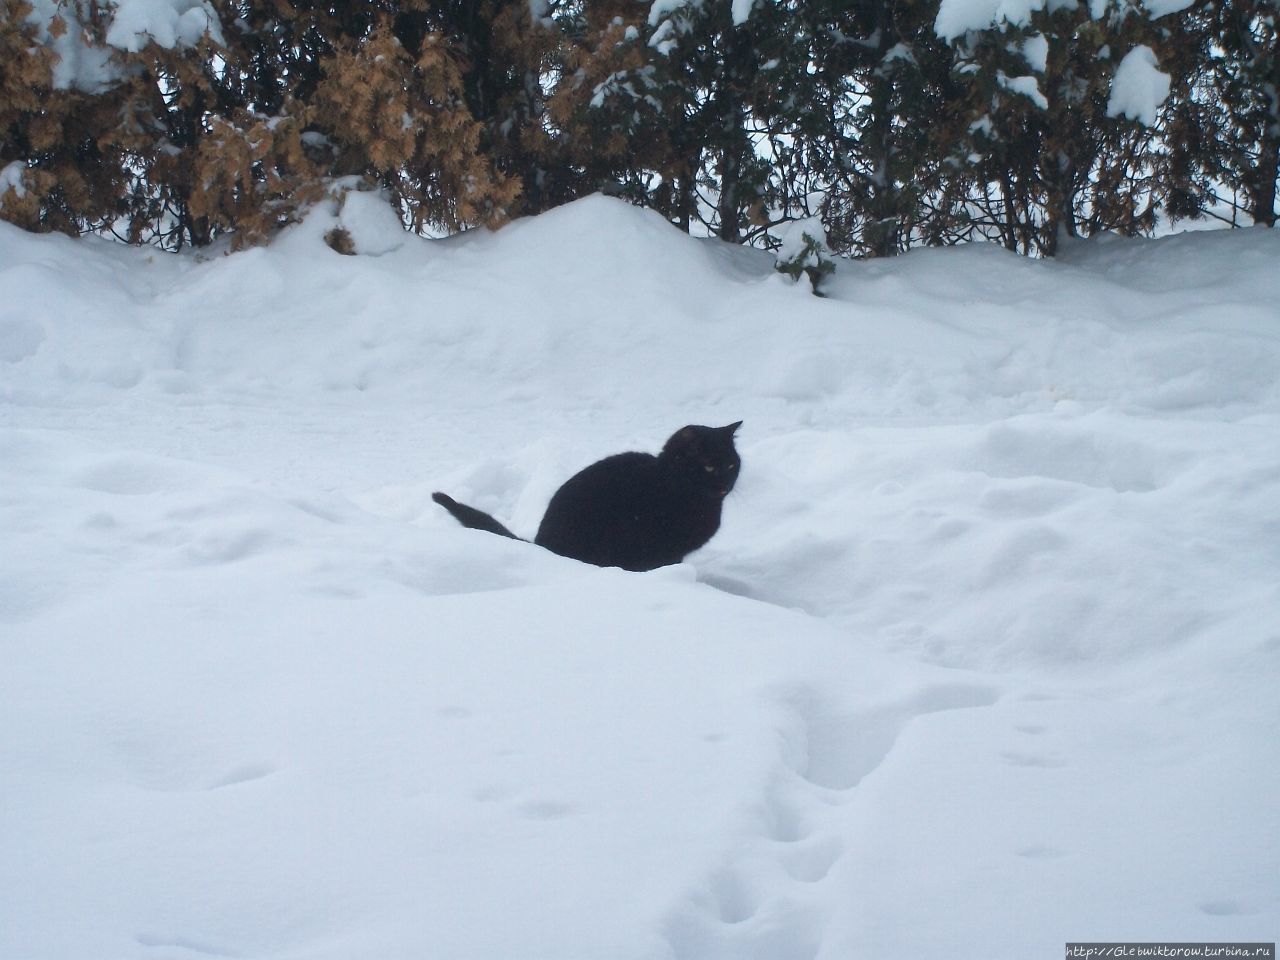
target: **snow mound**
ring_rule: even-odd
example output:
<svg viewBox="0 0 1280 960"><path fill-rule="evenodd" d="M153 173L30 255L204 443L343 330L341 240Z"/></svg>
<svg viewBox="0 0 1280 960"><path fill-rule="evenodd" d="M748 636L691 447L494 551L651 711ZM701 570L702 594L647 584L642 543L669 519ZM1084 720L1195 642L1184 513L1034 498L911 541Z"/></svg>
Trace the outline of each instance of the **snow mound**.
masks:
<svg viewBox="0 0 1280 960"><path fill-rule="evenodd" d="M1278 808L1279 589L1280 432L1280 238L1271 230L1069 243L1059 260L1037 263L982 245L837 266L818 299L774 270L772 255L684 237L654 214L599 196L500 229L429 241L403 233L375 193L347 194L264 248L206 260L0 230L0 650L1 903L0 956L30 958L505 958L677 960L1056 954L1069 939L1267 940L1280 922ZM586 567L523 543L462 529L429 499L441 488L531 535L554 489L581 466L624 449L655 451L682 424L739 421L743 471L717 536L684 564L640 575ZM339 222L353 235L357 256L340 256L323 238Z"/></svg>

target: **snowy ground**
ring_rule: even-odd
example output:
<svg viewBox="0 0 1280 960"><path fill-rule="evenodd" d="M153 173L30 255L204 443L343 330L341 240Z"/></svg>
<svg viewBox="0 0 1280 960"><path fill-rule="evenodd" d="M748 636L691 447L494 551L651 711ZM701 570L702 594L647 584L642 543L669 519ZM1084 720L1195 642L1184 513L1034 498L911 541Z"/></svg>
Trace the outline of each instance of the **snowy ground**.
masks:
<svg viewBox="0 0 1280 960"><path fill-rule="evenodd" d="M596 197L498 231L429 242L402 235L370 196L357 196L343 214L365 256L338 257L320 239L333 220L320 213L269 248L204 261L0 228L0 951L3 960L365 960L638 960L1059 957L1065 940L1274 941L1280 928L1280 233L1258 230L1084 243L1045 263L979 245L841 266L825 301L771 271L767 255L684 237L649 213ZM580 466L621 449L655 450L680 425L740 420L744 469L718 537L686 564L643 575L601 570L459 527L428 499L441 488L532 535L551 492Z"/></svg>

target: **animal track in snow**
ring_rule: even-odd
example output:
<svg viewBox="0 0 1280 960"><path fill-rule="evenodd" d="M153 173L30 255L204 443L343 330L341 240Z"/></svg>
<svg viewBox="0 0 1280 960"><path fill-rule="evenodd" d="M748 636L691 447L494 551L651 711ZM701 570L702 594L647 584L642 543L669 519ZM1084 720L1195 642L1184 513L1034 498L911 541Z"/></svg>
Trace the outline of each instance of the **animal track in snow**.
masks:
<svg viewBox="0 0 1280 960"><path fill-rule="evenodd" d="M174 956L167 951L178 950L186 953L200 956L224 958L234 958L236 954L204 942L185 937L169 936L159 936L148 933L140 933L134 937L139 946L166 951L166 956Z"/></svg>
<svg viewBox="0 0 1280 960"><path fill-rule="evenodd" d="M673 957L680 960L814 960L821 945L819 909L803 900L776 898L762 905L749 916L735 922L723 920L716 905L709 910L688 909L677 914L668 921L665 932Z"/></svg>
<svg viewBox="0 0 1280 960"><path fill-rule="evenodd" d="M949 710L988 706L996 702L1000 694L994 687L957 683L932 686L901 702L862 711L834 711L810 705L801 707L807 740L806 760L796 772L813 784L830 790L847 790L855 787L886 758L904 727L917 716Z"/></svg>
<svg viewBox="0 0 1280 960"><path fill-rule="evenodd" d="M887 758L902 731L917 716L949 710L988 706L998 701L1001 692L993 686L960 682L935 684L897 701L862 709L828 705L812 690L786 697L794 722L783 733L777 773L764 792L753 833L744 838L706 882L673 911L666 925L666 937L675 960L813 960L821 947L827 898L818 890L850 850L838 823L853 790Z"/></svg>
<svg viewBox="0 0 1280 960"><path fill-rule="evenodd" d="M268 528L246 527L238 530L232 529L207 534L187 547L185 554L188 561L197 566L228 564L237 562L263 552L275 545L278 538Z"/></svg>
<svg viewBox="0 0 1280 960"><path fill-rule="evenodd" d="M470 790L470 797L478 803L500 805L506 813L525 820L542 821L557 821L576 815L580 809L577 805L559 800L536 797L521 799L523 791L515 785L507 782L489 782Z"/></svg>
<svg viewBox="0 0 1280 960"><path fill-rule="evenodd" d="M146 792L182 794L217 791L247 785L279 773L280 764L258 757L237 757L198 724L173 724L161 731L121 720L118 728L113 720L104 720L105 756L113 762L121 781Z"/></svg>
<svg viewBox="0 0 1280 960"><path fill-rule="evenodd" d="M1033 844L1021 848L1016 851L1017 855L1026 859L1041 860L1049 860L1062 858L1065 854L1060 848L1047 844Z"/></svg>
<svg viewBox="0 0 1280 960"><path fill-rule="evenodd" d="M238 765L230 769L211 783L206 789L214 790L246 783L264 778L276 772L277 768L273 764L258 762L251 762Z"/></svg>
<svg viewBox="0 0 1280 960"><path fill-rule="evenodd" d="M516 808L520 816L526 819L547 821L562 819L571 815L576 811L573 805L557 801L539 800L530 800L519 803Z"/></svg>
<svg viewBox="0 0 1280 960"><path fill-rule="evenodd" d="M767 839L782 844L789 844L801 842L811 836L813 828L811 822L798 805L783 798L780 787L775 787L768 795L764 810L763 820L765 828L764 835Z"/></svg>
<svg viewBox="0 0 1280 960"><path fill-rule="evenodd" d="M516 789L508 784L500 783L482 785L473 790L470 796L479 803L499 803L510 799L517 793Z"/></svg>
<svg viewBox="0 0 1280 960"><path fill-rule="evenodd" d="M1259 912L1256 908L1242 902L1230 899L1220 899L1201 902L1197 907L1205 915L1222 917L1229 916L1245 916L1255 914Z"/></svg>
<svg viewBox="0 0 1280 960"><path fill-rule="evenodd" d="M669 918L665 933L676 960L710 960L717 957L739 960L813 960L821 944L821 911L810 890L827 876L843 849L840 839L817 830L816 818L824 806L813 787L791 772L785 759L774 783L766 790L753 833L708 879L704 888L693 893Z"/></svg>
<svg viewBox="0 0 1280 960"><path fill-rule="evenodd" d="M725 869L712 878L710 889L717 907L716 913L720 921L726 924L738 924L749 920L757 913L759 906L758 898L742 876L734 869Z"/></svg>
<svg viewBox="0 0 1280 960"><path fill-rule="evenodd" d="M1049 769L1058 768L1065 766L1065 762L1051 755L1034 752L1009 750L1001 752L1000 757L1011 766Z"/></svg>
<svg viewBox="0 0 1280 960"><path fill-rule="evenodd" d="M788 849L780 852L779 858L791 878L802 883L818 883L826 877L844 851L844 843L834 836L817 837L812 842L798 842Z"/></svg>
<svg viewBox="0 0 1280 960"><path fill-rule="evenodd" d="M696 578L699 582L728 594L758 600L764 600L759 595L758 589L745 581L710 573L699 571Z"/></svg>

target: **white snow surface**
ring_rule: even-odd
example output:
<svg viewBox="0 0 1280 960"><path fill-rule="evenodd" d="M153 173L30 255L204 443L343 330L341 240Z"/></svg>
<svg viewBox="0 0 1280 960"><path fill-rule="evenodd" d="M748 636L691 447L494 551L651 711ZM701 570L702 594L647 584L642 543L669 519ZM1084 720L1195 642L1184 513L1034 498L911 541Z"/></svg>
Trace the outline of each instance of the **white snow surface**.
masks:
<svg viewBox="0 0 1280 960"><path fill-rule="evenodd" d="M1169 75L1159 70L1155 52L1149 46L1139 45L1129 51L1117 66L1113 79L1106 114L1112 117L1123 116L1139 121L1149 127L1156 124L1160 107L1169 96L1171 81Z"/></svg>
<svg viewBox="0 0 1280 960"><path fill-rule="evenodd" d="M673 14L689 8L701 10L707 0L650 0L648 23L653 27ZM732 23L736 26L745 23L749 18L758 0L729 0ZM722 3L726 0L711 0L716 3Z"/></svg>
<svg viewBox="0 0 1280 960"><path fill-rule="evenodd" d="M648 17L649 26L655 26L672 14L688 6L691 0L652 0Z"/></svg>
<svg viewBox="0 0 1280 960"><path fill-rule="evenodd" d="M27 167L24 161L14 161L0 168L0 196L12 190L17 198L25 197L26 191L24 183L24 173Z"/></svg>
<svg viewBox="0 0 1280 960"><path fill-rule="evenodd" d="M54 0L28 0L30 8L26 15L26 22L34 26L37 40L43 45L51 48L57 59L53 66L52 79L55 89L75 88L90 93L98 93L118 82L120 78L118 67L112 61L112 51L86 42L83 25L78 18L80 13L78 6Z"/></svg>
<svg viewBox="0 0 1280 960"><path fill-rule="evenodd" d="M970 31L979 31L1004 21L1016 26L1028 24L1033 13L1044 8L1046 0L941 0L935 20L935 33L945 40L953 40Z"/></svg>
<svg viewBox="0 0 1280 960"><path fill-rule="evenodd" d="M970 31L981 31L1005 22L1014 26L1024 26L1029 24L1034 13L1045 10L1051 13L1060 9L1077 9L1080 0L941 0L935 20L935 33L943 39L953 40ZM1195 0L1145 0L1142 7L1148 17L1157 18L1181 11L1191 6ZM1122 17L1134 12L1131 4L1114 4L1112 0L1088 0L1089 13L1095 19L1101 19L1110 13ZM675 2L675 0L656 0L656 2Z"/></svg>
<svg viewBox="0 0 1280 960"><path fill-rule="evenodd" d="M1162 17L1172 13L1180 12L1194 5L1194 0L1144 0L1143 5L1150 17L1155 18Z"/></svg>
<svg viewBox="0 0 1280 960"><path fill-rule="evenodd" d="M108 45L132 52L139 51L152 41L165 48L180 46L194 46L207 34L220 44L225 44L216 12L203 0L114 0L115 9L105 38Z"/></svg>
<svg viewBox="0 0 1280 960"><path fill-rule="evenodd" d="M787 222L775 230L781 245L774 251L775 265L780 265L796 259L806 252L806 248L811 242L819 245L821 252L826 253L826 233L821 218L814 216ZM807 260L817 260L812 251Z"/></svg>
<svg viewBox="0 0 1280 960"><path fill-rule="evenodd" d="M1048 100L1041 91L1036 77L1032 75L1010 77L1002 71L997 71L997 81L1000 86L1015 94L1028 98L1041 110L1048 110Z"/></svg>
<svg viewBox="0 0 1280 960"><path fill-rule="evenodd" d="M428 242L370 214L371 194L353 209L370 256L339 257L322 242L336 215L322 210L266 248L203 260L0 227L0 901L0 957L16 960L329 960L1015 958L1059 956L1065 940L1272 941L1280 923L1280 365L1280 234L1263 229L1079 242L1048 263L977 245L839 265L822 300L772 271L770 254L685 237L654 215L599 196L493 231ZM440 488L531 535L553 490L577 469L611 452L656 449L680 425L738 421L743 470L717 537L683 564L642 575L592 567L459 526L429 499Z"/></svg>
<svg viewBox="0 0 1280 960"><path fill-rule="evenodd" d="M1048 39L1042 34L1035 34L1022 40L1021 51L1029 67L1034 71L1041 73L1045 72L1048 64L1049 44Z"/></svg>
<svg viewBox="0 0 1280 960"><path fill-rule="evenodd" d="M215 10L204 0L105 0L101 14L108 24L104 46L86 41L87 11L83 3L69 3L58 0L28 0L30 7L25 20L36 28L36 40L53 51L57 58L53 68L53 84L56 89L76 88L89 93L101 92L120 82L125 77L112 49L137 53L153 41L162 47L195 46L207 35L216 43L226 45ZM55 20L61 20L60 28L55 28Z"/></svg>
<svg viewBox="0 0 1280 960"><path fill-rule="evenodd" d="M749 18L753 8L757 0L732 0L731 13L732 22L736 26L745 23Z"/></svg>

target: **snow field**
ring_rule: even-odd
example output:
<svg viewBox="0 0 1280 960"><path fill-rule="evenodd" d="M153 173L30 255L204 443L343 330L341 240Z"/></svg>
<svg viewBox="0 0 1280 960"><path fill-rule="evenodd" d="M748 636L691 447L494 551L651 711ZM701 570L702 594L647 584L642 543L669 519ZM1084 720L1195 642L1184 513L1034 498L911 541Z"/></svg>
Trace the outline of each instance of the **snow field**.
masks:
<svg viewBox="0 0 1280 960"><path fill-rule="evenodd" d="M1266 230L1082 243L1049 264L978 246L840 266L826 301L772 272L769 256L683 237L654 215L596 197L501 230L427 242L397 234L373 196L355 196L262 249L204 261L0 230L0 647L0 786L0 956L22 958L716 958L1055 957L1066 940L1272 940L1280 916L1276 682L1280 672L1277 240ZM639 575L596 569L458 527L429 500L441 488L531 535L553 490L580 466L621 449L655 450L679 425L740 420L744 468L718 536L684 565ZM365 255L339 258L320 239L339 221Z"/></svg>

